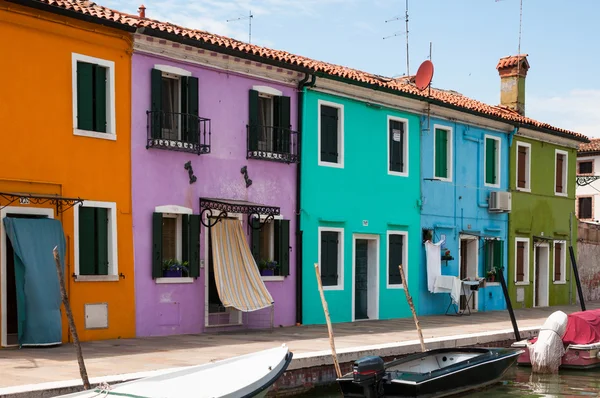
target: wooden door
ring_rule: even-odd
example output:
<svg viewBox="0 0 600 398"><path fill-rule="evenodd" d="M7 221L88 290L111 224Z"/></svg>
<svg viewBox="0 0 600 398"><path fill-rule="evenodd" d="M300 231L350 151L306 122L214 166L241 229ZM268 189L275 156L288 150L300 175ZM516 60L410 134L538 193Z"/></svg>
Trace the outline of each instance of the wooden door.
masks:
<svg viewBox="0 0 600 398"><path fill-rule="evenodd" d="M355 320L364 319L368 319L368 241L363 239L357 239L355 245L356 245L355 250Z"/></svg>

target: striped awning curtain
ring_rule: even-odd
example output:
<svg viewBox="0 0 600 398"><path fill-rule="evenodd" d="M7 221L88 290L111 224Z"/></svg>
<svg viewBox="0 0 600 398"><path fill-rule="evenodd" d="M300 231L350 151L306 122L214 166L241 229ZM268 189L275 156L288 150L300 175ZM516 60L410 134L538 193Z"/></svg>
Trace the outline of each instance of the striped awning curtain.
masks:
<svg viewBox="0 0 600 398"><path fill-rule="evenodd" d="M270 306L274 303L272 297L261 279L259 271L243 232L241 221L237 219L228 219L224 218L211 228L212 240L212 251L215 281L219 297L224 307L232 307L244 312L249 312L259 310Z"/></svg>

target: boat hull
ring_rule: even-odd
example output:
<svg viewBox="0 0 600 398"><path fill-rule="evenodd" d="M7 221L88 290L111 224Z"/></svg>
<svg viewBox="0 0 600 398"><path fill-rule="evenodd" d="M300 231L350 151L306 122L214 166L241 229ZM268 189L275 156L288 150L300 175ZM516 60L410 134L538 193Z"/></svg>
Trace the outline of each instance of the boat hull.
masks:
<svg viewBox="0 0 600 398"><path fill-rule="evenodd" d="M576 345L567 347L565 353L561 359L561 364L559 369L565 369L586 370L600 368L600 343L584 345ZM524 351L518 358L516 363L520 366L531 366L531 362L529 350L527 348L527 341L521 341L519 342L513 343L512 347L525 349Z"/></svg>
<svg viewBox="0 0 600 398"><path fill-rule="evenodd" d="M442 397L456 394L484 387L498 382L509 368L516 362L521 350L511 349L442 349L426 352L432 355L447 352L452 353L461 352L474 352L471 350L480 350L482 355L471 360L458 363L449 367L428 373L416 373L404 372L394 375L394 371L388 373L381 384L384 397ZM362 386L354 383L352 374L348 374L337 380L345 397L364 397L365 393ZM386 364L386 370L397 364L412 360L425 354L418 354Z"/></svg>

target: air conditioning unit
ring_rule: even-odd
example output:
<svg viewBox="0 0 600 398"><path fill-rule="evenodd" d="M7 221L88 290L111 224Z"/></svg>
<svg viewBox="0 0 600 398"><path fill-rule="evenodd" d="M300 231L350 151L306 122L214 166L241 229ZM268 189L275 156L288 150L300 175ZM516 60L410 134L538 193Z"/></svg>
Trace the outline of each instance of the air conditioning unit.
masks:
<svg viewBox="0 0 600 398"><path fill-rule="evenodd" d="M511 212L511 193L502 191L491 191L489 198L488 207L488 211L496 213L499 212Z"/></svg>

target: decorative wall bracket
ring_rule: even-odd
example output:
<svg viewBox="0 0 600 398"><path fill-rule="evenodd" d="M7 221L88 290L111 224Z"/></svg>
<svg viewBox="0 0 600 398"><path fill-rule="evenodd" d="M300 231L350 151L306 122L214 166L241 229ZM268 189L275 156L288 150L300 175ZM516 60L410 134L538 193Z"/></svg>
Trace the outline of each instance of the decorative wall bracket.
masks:
<svg viewBox="0 0 600 398"><path fill-rule="evenodd" d="M189 179L189 183L191 184L195 182L196 182L197 178L193 173L192 164L191 166L191 161L187 161L189 162L185 163L184 168L188 171Z"/></svg>
<svg viewBox="0 0 600 398"><path fill-rule="evenodd" d="M215 225L222 219L227 217L227 215L228 215L226 211L219 211L219 215L215 218L214 219L212 209L208 208L203 208L200 214L200 222L207 228L211 228ZM205 217L206 219L206 224L204 221Z"/></svg>
<svg viewBox="0 0 600 398"><path fill-rule="evenodd" d="M250 213L248 216L248 226L253 229L258 230L262 229L262 225L270 223L274 220L274 216L273 214L269 214L258 227L254 227L252 221L254 217L256 217L260 218L260 214L255 212L254 213Z"/></svg>
<svg viewBox="0 0 600 398"><path fill-rule="evenodd" d="M246 188L247 188L252 184L252 180L249 178L248 173L247 166L243 166L241 169L241 174L245 175L244 176L244 179L246 184Z"/></svg>
<svg viewBox="0 0 600 398"><path fill-rule="evenodd" d="M600 176L590 176L585 175L581 176L577 176L576 179L577 186L584 186L588 185L597 180L600 179Z"/></svg>

